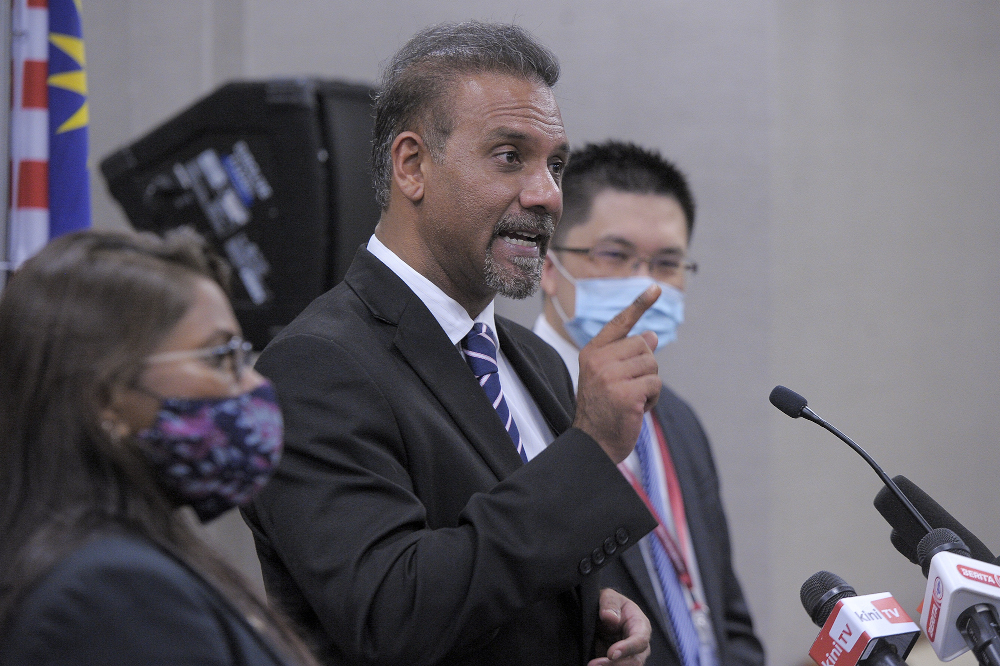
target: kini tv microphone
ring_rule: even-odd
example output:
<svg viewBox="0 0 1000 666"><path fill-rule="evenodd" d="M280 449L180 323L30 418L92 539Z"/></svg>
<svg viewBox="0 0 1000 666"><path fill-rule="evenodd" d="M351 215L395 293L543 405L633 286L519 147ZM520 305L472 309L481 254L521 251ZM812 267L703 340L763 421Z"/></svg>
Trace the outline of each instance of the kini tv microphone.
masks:
<svg viewBox="0 0 1000 666"><path fill-rule="evenodd" d="M956 534L968 547L971 557L977 560L996 564L994 556L981 540L974 535L920 488L904 476L900 475L892 478L896 485L907 497L918 511L933 528L947 528ZM893 528L890 539L896 549L915 564L919 564L917 550L919 542L926 534L922 527L916 522L906 509L888 489L884 488L879 491L874 500L874 506Z"/></svg>
<svg viewBox="0 0 1000 666"><path fill-rule="evenodd" d="M946 528L938 528L927 534L918 544L918 557L924 574L928 580L922 605L920 625L940 660L949 661L971 649L983 666L1000 666L1000 624L996 610L1000 602L1000 567L970 558L968 548L955 533Z"/></svg>
<svg viewBox="0 0 1000 666"><path fill-rule="evenodd" d="M800 598L805 609L814 623L822 628L808 654L820 666L900 666L919 636L920 630L890 594L885 593L857 596L855 590L840 577L827 571L820 571L805 581L800 590Z"/></svg>
<svg viewBox="0 0 1000 666"><path fill-rule="evenodd" d="M879 476L883 483L895 496L920 526L924 534L930 532L932 528L924 518L890 478L877 464L866 451L836 428L820 417L808 407L806 399L799 394L783 386L777 385L770 394L769 399L772 404L781 411L792 418L803 417L821 426L836 436L847 444L865 460Z"/></svg>

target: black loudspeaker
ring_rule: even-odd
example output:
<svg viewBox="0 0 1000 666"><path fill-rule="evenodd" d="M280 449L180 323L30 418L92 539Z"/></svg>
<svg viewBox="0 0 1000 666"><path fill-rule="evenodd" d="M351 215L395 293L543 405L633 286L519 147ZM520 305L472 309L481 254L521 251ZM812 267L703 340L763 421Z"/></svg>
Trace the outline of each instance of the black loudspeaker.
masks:
<svg viewBox="0 0 1000 666"><path fill-rule="evenodd" d="M371 175L370 157L373 128L372 87L311 79L228 83L151 132L103 159L100 166L110 190L135 228L159 233L186 224L205 235L234 268L233 305L246 337L259 350L311 301L342 279L359 245L368 240L379 218Z"/></svg>

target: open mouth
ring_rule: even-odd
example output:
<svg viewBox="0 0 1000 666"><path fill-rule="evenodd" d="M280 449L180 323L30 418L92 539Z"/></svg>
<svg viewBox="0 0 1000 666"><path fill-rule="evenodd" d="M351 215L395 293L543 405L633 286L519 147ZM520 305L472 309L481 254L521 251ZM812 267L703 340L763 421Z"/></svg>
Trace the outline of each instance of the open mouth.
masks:
<svg viewBox="0 0 1000 666"><path fill-rule="evenodd" d="M545 237L541 234L517 231L504 231L499 233L499 236L511 244L527 247L538 247Z"/></svg>
<svg viewBox="0 0 1000 666"><path fill-rule="evenodd" d="M518 215L507 215L498 222L494 231L494 238L503 240L510 253L517 257L529 257L538 258L544 255L554 231L554 225L550 214L537 214L525 212Z"/></svg>

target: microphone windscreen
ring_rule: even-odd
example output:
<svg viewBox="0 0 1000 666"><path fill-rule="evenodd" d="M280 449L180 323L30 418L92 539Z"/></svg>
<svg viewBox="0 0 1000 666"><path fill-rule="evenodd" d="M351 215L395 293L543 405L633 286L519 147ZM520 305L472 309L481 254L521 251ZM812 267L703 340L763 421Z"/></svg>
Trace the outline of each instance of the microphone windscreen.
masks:
<svg viewBox="0 0 1000 666"><path fill-rule="evenodd" d="M809 577L800 588L800 600L807 613L816 625L822 627L826 622L836 603L842 598L856 596L856 591L843 579L837 575L827 571L820 571Z"/></svg>
<svg viewBox="0 0 1000 666"><path fill-rule="evenodd" d="M916 550L911 548L910 544L904 539L896 529L892 529L890 536L890 541L895 549L909 559L914 564L919 564L919 560L917 558ZM910 554L912 550L912 559Z"/></svg>
<svg viewBox="0 0 1000 666"><path fill-rule="evenodd" d="M918 544L917 551L918 560L925 577L927 577L931 561L937 553L947 551L965 557L970 557L970 552L967 547L954 531L947 528L935 528L925 535Z"/></svg>
<svg viewBox="0 0 1000 666"><path fill-rule="evenodd" d="M926 493L904 476L900 475L893 478L897 486L929 524L933 528L946 528L951 530L968 546L972 558L991 563L995 559L989 548ZM893 528L896 535L892 540L893 545L912 562L919 563L917 548L921 539L925 536L926 532L923 528L888 487L883 487L878 493L874 501L875 508Z"/></svg>
<svg viewBox="0 0 1000 666"><path fill-rule="evenodd" d="M784 386L778 385L771 392L769 397L770 403L787 415L793 418L800 418L802 411L807 405L807 400L802 396Z"/></svg>

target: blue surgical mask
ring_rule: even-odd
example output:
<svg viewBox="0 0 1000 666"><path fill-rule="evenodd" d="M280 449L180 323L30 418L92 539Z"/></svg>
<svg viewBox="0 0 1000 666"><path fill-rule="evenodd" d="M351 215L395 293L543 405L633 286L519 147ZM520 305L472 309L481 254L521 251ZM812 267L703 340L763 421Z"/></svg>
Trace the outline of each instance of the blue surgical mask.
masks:
<svg viewBox="0 0 1000 666"><path fill-rule="evenodd" d="M684 298L683 292L668 284L654 281L651 277L638 276L623 278L573 278L554 255L549 253L554 265L561 274L575 286L575 315L571 318L567 317L556 297L552 297L553 306L560 317L566 330L577 346L582 348L613 318L630 304L652 284L660 286L662 293L656 301L642 316L630 332L634 335L646 330L653 331L658 336L657 351L676 338L676 327L683 322Z"/></svg>

